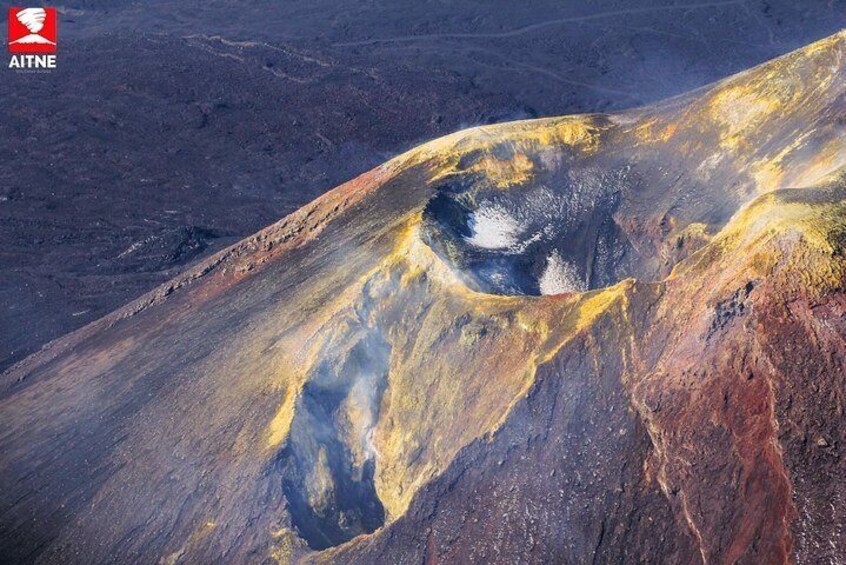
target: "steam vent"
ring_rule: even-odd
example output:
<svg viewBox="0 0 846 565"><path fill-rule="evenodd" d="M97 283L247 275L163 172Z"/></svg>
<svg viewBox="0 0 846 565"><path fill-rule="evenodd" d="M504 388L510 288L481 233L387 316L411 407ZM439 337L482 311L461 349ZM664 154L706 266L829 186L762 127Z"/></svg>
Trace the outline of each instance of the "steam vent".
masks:
<svg viewBox="0 0 846 565"><path fill-rule="evenodd" d="M0 561L7 563L773 563L843 563L846 559L846 80L846 31L688 95L624 113L550 118L473 128L421 145L338 188L140 299L47 347L3 374L0 405Z"/></svg>

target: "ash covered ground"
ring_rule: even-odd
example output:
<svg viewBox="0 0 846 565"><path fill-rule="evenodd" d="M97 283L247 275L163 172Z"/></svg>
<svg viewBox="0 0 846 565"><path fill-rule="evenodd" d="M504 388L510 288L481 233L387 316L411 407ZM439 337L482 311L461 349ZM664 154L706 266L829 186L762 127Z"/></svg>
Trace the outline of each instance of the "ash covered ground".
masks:
<svg viewBox="0 0 846 565"><path fill-rule="evenodd" d="M96 319L168 279L188 265L286 215L327 190L423 140L467 126L522 118L621 109L682 93L824 37L846 25L846 1L606 1L462 2L422 1L360 2L126 2L67 2L60 7L58 69L50 74L19 74L5 68L0 93L0 371L55 338Z"/></svg>

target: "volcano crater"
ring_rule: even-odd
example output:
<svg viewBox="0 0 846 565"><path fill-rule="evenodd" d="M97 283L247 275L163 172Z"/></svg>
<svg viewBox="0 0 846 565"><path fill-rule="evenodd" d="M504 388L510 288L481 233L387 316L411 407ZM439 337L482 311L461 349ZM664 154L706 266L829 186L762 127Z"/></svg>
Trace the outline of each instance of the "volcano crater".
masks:
<svg viewBox="0 0 846 565"><path fill-rule="evenodd" d="M423 211L421 235L424 241L470 288L485 293L505 295L548 295L584 291L611 286L626 278L635 277L651 280L661 278L659 247L636 245L637 234L648 231L643 222L623 214L626 193L637 188L639 180L628 164L608 169L589 167L555 172L535 179L530 183L508 189L490 188L473 177L451 181L440 186Z"/></svg>

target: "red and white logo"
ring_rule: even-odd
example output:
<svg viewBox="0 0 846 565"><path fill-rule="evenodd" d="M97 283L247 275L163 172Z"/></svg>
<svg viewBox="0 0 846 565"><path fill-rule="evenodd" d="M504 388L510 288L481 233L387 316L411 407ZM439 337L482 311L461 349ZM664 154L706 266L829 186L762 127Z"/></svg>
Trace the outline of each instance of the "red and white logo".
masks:
<svg viewBox="0 0 846 565"><path fill-rule="evenodd" d="M55 53L57 49L57 16L55 8L21 8L9 8L8 19L8 48L11 53L39 54L50 53Z"/></svg>

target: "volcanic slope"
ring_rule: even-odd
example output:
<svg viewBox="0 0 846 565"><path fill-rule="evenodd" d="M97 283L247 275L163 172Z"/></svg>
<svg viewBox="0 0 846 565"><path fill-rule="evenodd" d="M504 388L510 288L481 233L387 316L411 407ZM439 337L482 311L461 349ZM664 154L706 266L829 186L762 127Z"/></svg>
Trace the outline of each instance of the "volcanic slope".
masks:
<svg viewBox="0 0 846 565"><path fill-rule="evenodd" d="M844 460L846 176L845 32L685 96L623 114L553 118L474 128L425 144L349 182L132 304L56 342L4 373L0 401L0 560L11 563L196 562L531 562L816 563L846 560L846 464Z"/></svg>

